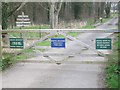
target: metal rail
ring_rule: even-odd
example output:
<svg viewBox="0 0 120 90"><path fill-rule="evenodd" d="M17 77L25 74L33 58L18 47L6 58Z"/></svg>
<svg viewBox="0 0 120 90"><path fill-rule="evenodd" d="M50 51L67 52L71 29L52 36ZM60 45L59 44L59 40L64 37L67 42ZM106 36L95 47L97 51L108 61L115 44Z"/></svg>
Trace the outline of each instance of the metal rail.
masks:
<svg viewBox="0 0 120 90"><path fill-rule="evenodd" d="M17 33L21 33L34 32L57 32L61 31L66 32L75 32L88 33L120 33L120 30L114 29L13 29L15 30L11 29L6 29L8 30L1 30L0 32L5 33L14 33L12 32Z"/></svg>

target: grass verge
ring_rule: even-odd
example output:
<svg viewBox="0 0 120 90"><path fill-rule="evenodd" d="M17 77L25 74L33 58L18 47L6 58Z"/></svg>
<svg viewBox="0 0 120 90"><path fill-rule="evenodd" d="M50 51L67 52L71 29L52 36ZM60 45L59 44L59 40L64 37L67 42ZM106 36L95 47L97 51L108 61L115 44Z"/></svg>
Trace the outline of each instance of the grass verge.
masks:
<svg viewBox="0 0 120 90"><path fill-rule="evenodd" d="M1 71L5 70L7 68L11 65L12 65L13 61L14 60L9 58L10 56L10 54L3 54L4 58L5 57L7 58L2 59L0 62Z"/></svg>
<svg viewBox="0 0 120 90"><path fill-rule="evenodd" d="M49 29L51 27L48 25L36 25L32 26L24 27L19 28L21 27L16 27L12 29Z"/></svg>
<svg viewBox="0 0 120 90"><path fill-rule="evenodd" d="M94 18L91 18L87 19L87 24L80 29L90 29L95 28L94 25L95 23L94 22ZM117 17L119 15L116 13L112 13L110 17L108 18L106 18L104 17L102 22L100 22L99 18L96 22L102 24L106 23L106 22L114 17Z"/></svg>
<svg viewBox="0 0 120 90"><path fill-rule="evenodd" d="M94 18L90 18L87 20L87 24L80 29L90 29L94 28L93 23L94 25Z"/></svg>
<svg viewBox="0 0 120 90"><path fill-rule="evenodd" d="M113 46L113 51L111 55L108 56L108 64L106 68L106 83L108 88L119 88L120 90L119 86L119 82L118 81L120 77L120 65L119 67L120 59L119 60L120 52L120 45L118 39L116 40L115 41L113 45L114 47ZM120 38L120 34L119 33L116 37L116 38Z"/></svg>
<svg viewBox="0 0 120 90"><path fill-rule="evenodd" d="M29 53L33 53L33 49L28 49L23 51L25 52L23 53L27 53L25 54L21 54L14 57L12 57L12 54L8 53L10 54L6 53L3 53L4 60L3 58L0 62L1 69L2 71L8 68L12 65L16 63L18 60L22 60L32 57L32 55L28 56L26 55Z"/></svg>

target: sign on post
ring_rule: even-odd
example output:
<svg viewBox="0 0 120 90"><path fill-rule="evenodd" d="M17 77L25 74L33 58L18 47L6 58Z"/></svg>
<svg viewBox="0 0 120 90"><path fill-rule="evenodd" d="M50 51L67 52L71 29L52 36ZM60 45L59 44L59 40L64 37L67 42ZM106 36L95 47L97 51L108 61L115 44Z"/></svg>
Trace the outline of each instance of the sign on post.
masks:
<svg viewBox="0 0 120 90"><path fill-rule="evenodd" d="M97 38L96 41L96 49L104 50L108 50L112 49L111 42L112 41L111 38Z"/></svg>
<svg viewBox="0 0 120 90"><path fill-rule="evenodd" d="M17 27L21 27L30 26L31 24L29 17L29 16L24 14L24 12L22 12L22 15L18 15L17 19L16 24Z"/></svg>
<svg viewBox="0 0 120 90"><path fill-rule="evenodd" d="M24 45L23 38L9 38L10 42L10 48L24 48Z"/></svg>
<svg viewBox="0 0 120 90"><path fill-rule="evenodd" d="M51 38L51 47L54 48L65 48L65 38Z"/></svg>

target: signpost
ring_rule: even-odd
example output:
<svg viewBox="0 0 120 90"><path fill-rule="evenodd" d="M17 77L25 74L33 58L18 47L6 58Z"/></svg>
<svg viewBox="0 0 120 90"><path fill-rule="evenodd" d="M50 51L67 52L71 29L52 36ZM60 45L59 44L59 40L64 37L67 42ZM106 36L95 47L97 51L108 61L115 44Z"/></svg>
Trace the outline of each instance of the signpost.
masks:
<svg viewBox="0 0 120 90"><path fill-rule="evenodd" d="M9 38L10 42L10 48L24 48L24 45L23 38Z"/></svg>
<svg viewBox="0 0 120 90"><path fill-rule="evenodd" d="M111 40L112 42L111 38L97 38L96 41L96 49L105 50L111 50L112 49Z"/></svg>
<svg viewBox="0 0 120 90"><path fill-rule="evenodd" d="M52 38L51 41L51 47L54 48L65 48L65 38Z"/></svg>
<svg viewBox="0 0 120 90"><path fill-rule="evenodd" d="M31 24L30 20L27 14L26 16L23 11L22 14L23 15L18 15L17 19L16 24L17 27L21 27L30 26Z"/></svg>

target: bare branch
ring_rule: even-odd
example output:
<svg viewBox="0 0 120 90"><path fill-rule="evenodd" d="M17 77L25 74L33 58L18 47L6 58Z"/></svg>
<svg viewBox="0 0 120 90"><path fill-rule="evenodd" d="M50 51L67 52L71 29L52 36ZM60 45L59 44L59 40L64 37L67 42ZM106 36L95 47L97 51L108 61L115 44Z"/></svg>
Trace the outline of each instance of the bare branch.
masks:
<svg viewBox="0 0 120 90"><path fill-rule="evenodd" d="M19 11L26 3L27 2L23 2L20 6L16 11Z"/></svg>
<svg viewBox="0 0 120 90"><path fill-rule="evenodd" d="M8 17L9 17L15 12L21 9L26 3L27 2L23 2L14 9L8 13ZM25 0L25 1L26 1L27 0Z"/></svg>
<svg viewBox="0 0 120 90"><path fill-rule="evenodd" d="M58 8L57 13L59 13L60 12L63 1L64 0L60 0L59 4L57 5L59 5Z"/></svg>
<svg viewBox="0 0 120 90"><path fill-rule="evenodd" d="M57 7L57 3L55 3L54 11L55 10L56 12L58 8Z"/></svg>
<svg viewBox="0 0 120 90"><path fill-rule="evenodd" d="M43 8L48 11L50 11L50 10L46 8L40 3L38 4Z"/></svg>

